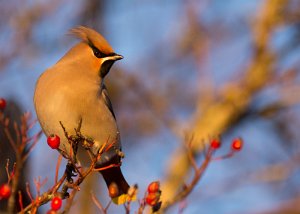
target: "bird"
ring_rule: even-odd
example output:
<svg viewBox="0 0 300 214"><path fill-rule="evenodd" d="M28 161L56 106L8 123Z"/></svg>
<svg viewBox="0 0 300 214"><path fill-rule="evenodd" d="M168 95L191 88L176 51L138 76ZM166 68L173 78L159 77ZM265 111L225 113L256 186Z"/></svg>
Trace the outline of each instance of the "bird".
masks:
<svg viewBox="0 0 300 214"><path fill-rule="evenodd" d="M87 136L95 141L90 150L95 156L104 143L113 143L113 145L109 150L104 152L96 164L96 168L106 167L112 165L116 165L100 171L109 190L111 186L117 186L117 193L111 196L113 200L116 204L125 203L120 198L125 196L130 186L125 179L120 168L121 162L121 157L118 152L122 151L119 130L117 125L116 118L104 81L112 66L116 61L120 60L124 57L116 53L110 45L101 34L91 28L83 26L78 26L73 28L68 32L81 41L76 44L55 64L43 72L37 80L33 99L37 118L45 135L48 136L55 134L59 136L61 140L58 151L65 156L70 150L70 145L65 137L61 124L65 127L67 133L75 134L75 129L81 121L81 132L83 136ZM79 162L83 149L79 148L78 150Z"/></svg>

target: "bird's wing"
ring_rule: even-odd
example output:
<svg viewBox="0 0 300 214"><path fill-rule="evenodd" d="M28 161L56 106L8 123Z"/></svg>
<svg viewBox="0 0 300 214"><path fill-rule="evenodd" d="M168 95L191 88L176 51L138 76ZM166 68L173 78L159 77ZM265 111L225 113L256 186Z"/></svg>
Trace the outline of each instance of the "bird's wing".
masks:
<svg viewBox="0 0 300 214"><path fill-rule="evenodd" d="M109 98L107 89L105 85L103 85L102 92L102 96L107 107L110 111L114 118L116 119L112 106L112 104Z"/></svg>

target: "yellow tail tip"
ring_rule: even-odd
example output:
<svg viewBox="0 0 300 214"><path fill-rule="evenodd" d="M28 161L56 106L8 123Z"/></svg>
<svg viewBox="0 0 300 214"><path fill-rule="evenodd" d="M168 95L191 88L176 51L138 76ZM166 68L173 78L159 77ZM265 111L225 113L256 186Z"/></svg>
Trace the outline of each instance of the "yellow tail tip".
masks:
<svg viewBox="0 0 300 214"><path fill-rule="evenodd" d="M122 194L116 197L112 198L112 202L115 204L120 205L130 201L136 201L137 197L137 186L132 186L134 187L130 187L127 194Z"/></svg>

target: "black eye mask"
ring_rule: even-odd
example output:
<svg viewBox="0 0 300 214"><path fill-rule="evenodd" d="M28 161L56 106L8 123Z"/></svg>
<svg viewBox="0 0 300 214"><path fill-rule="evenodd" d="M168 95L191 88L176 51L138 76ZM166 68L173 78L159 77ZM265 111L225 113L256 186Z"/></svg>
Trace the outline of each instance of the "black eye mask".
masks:
<svg viewBox="0 0 300 214"><path fill-rule="evenodd" d="M114 62L116 61L112 59L106 59L108 60L104 61L100 69L100 75L103 79L106 76ZM92 48L94 55L98 58L103 58L111 56L115 56L118 54L114 53L105 54L102 52L96 47L92 44L90 44L91 49Z"/></svg>
<svg viewBox="0 0 300 214"><path fill-rule="evenodd" d="M102 53L99 49L94 46L91 46L92 49L94 54L97 58L103 58L107 56L106 54Z"/></svg>

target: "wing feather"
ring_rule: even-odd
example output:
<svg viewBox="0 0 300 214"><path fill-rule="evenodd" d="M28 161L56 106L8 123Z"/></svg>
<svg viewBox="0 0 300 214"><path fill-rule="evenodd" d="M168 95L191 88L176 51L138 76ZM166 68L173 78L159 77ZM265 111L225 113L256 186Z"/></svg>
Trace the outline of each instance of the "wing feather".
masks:
<svg viewBox="0 0 300 214"><path fill-rule="evenodd" d="M114 118L116 119L113 109L112 104L109 98L107 89L105 85L103 85L102 92L102 94L101 94L107 107L110 111Z"/></svg>

